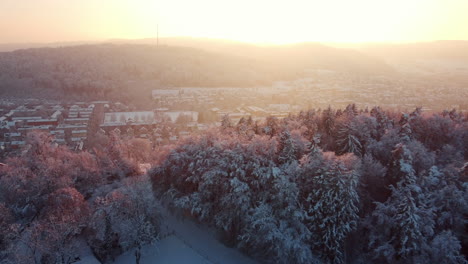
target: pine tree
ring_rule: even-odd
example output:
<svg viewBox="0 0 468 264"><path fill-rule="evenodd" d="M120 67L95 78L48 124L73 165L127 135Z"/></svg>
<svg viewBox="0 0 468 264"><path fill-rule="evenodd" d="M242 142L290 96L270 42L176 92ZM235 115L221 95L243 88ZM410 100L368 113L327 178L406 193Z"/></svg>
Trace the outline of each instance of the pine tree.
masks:
<svg viewBox="0 0 468 264"><path fill-rule="evenodd" d="M321 122L323 130L324 130L327 135L332 135L335 127L335 115L333 109L329 106L327 109L322 112L322 122Z"/></svg>
<svg viewBox="0 0 468 264"><path fill-rule="evenodd" d="M314 154L320 152L321 150L320 146L321 138L321 134L319 133L315 133L310 143L309 148L310 151L309 152L310 154Z"/></svg>
<svg viewBox="0 0 468 264"><path fill-rule="evenodd" d="M290 130L285 129L280 135L278 148L279 150L278 160L280 164L283 164L291 162L295 160L296 160L296 147L294 142L289 131Z"/></svg>
<svg viewBox="0 0 468 264"><path fill-rule="evenodd" d="M236 126L237 133L240 135L246 135L247 129L248 131L247 121L243 116L239 121Z"/></svg>
<svg viewBox="0 0 468 264"><path fill-rule="evenodd" d="M321 256L325 261L335 263L345 263L344 242L350 232L357 227L359 198L357 191L358 175L352 164L356 164L356 159L351 155L346 155L338 158L331 153L325 153L325 159L316 171L310 171L308 164L304 164L304 177L311 177L312 183L312 188L305 201L307 212L307 223L313 234L312 239L313 248L320 253Z"/></svg>
<svg viewBox="0 0 468 264"><path fill-rule="evenodd" d="M400 129L399 134L402 139L404 143L407 143L413 138L412 133L413 133L412 130L410 122L411 120L411 116L405 113L401 116L399 123L400 125Z"/></svg>
<svg viewBox="0 0 468 264"><path fill-rule="evenodd" d="M375 228L372 229L370 245L376 255L383 258L390 263L397 261L401 261L410 263L423 261L426 257L429 246L429 238L433 235L434 223L434 218L432 210L427 206L427 200L418 183L412 164L413 159L410 152L405 145L401 144L397 146L397 148L400 158L398 162L400 175L400 180L395 186L391 186L392 194L384 204L378 203L376 209L373 214Z"/></svg>
<svg viewBox="0 0 468 264"><path fill-rule="evenodd" d="M232 122L230 116L227 114L225 114L222 118L221 122L221 126L223 130L224 130L228 129L232 127Z"/></svg>
<svg viewBox="0 0 468 264"><path fill-rule="evenodd" d="M359 139L355 134L354 128L351 123L346 123L348 124L343 124L338 133L337 143L339 147L339 152L337 152L341 154L348 153L353 153L361 158L362 154L362 145Z"/></svg>
<svg viewBox="0 0 468 264"><path fill-rule="evenodd" d="M271 137L272 137L278 134L279 128L278 120L277 118L273 116L270 116L266 118L266 123L264 128L263 129L265 134L270 136Z"/></svg>
<svg viewBox="0 0 468 264"><path fill-rule="evenodd" d="M431 249L430 253L431 257L431 263L437 263L460 264L467 264L468 262L465 258L461 253L461 245L459 240L449 231L443 231L434 238L431 243Z"/></svg>
<svg viewBox="0 0 468 264"><path fill-rule="evenodd" d="M350 104L345 108L344 112L347 116L352 117L356 116L360 113L359 112L355 104L353 103L354 104Z"/></svg>
<svg viewBox="0 0 468 264"><path fill-rule="evenodd" d="M376 118L377 124L377 135L376 140L380 140L383 135L385 134L386 130L391 128L392 127L392 123L389 119L384 111L379 107L375 107L370 111L370 115L375 118Z"/></svg>

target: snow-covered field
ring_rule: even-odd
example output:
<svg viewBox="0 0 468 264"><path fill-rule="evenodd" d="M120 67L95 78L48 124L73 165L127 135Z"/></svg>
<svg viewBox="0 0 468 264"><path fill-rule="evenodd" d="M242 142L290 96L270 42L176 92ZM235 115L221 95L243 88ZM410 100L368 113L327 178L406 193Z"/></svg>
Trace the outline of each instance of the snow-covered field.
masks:
<svg viewBox="0 0 468 264"><path fill-rule="evenodd" d="M165 263L169 264L190 263L198 264L207 263L211 263L196 252L175 236L169 236L156 243L153 245L147 245L142 248L142 254L140 262L142 264ZM134 251L130 251L125 253L116 259L115 264L122 264L135 263Z"/></svg>
<svg viewBox="0 0 468 264"><path fill-rule="evenodd" d="M198 264L216 263L219 264L253 264L257 262L244 255L235 248L229 248L225 246L216 239L213 230L201 226L189 220L179 219L166 211L165 209L161 208L162 218L162 239L152 245L142 246L140 264L179 264L183 263ZM130 250L116 258L115 264L124 264L135 263L135 250ZM99 263L93 256L82 257L82 260L76 264L95 264Z"/></svg>

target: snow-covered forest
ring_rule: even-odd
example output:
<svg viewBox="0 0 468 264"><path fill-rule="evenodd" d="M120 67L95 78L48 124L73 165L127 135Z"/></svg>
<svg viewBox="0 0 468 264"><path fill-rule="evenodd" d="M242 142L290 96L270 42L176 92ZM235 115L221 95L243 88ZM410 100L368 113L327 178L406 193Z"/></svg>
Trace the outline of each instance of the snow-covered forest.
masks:
<svg viewBox="0 0 468 264"><path fill-rule="evenodd" d="M360 110L350 104L346 109L309 110L283 119L268 117L264 123L243 118L235 125L227 115L222 119L222 126L184 140L176 145L152 150L140 142L129 141L112 134L88 151L76 152L51 144L51 138L45 134L30 133L26 147L20 156L9 157L0 168L0 263L74 263L85 254L91 254L104 263L111 263L123 252L133 250L137 262L140 248L159 239L161 224L157 204L161 203L173 212L217 230L222 243L237 249L262 263L467 263L468 239L466 228L468 211L468 115L453 110L429 115L418 109L410 113L393 112L378 108ZM141 172L138 163L149 162L154 167L146 174Z"/></svg>
<svg viewBox="0 0 468 264"><path fill-rule="evenodd" d="M224 117L221 131L209 133L198 138L191 139L174 149L162 165L153 169L150 174L155 194L173 208L178 209L206 224L217 228L223 235L224 242L238 248L262 262L271 263L466 263L467 242L466 224L468 191L466 162L468 153L468 130L467 116L454 111L425 116L419 109L407 114L385 111L379 108L362 111L351 105L344 110L326 109L322 111L308 111L280 120L270 117L263 125L248 119L241 119L238 124L231 124L228 117Z"/></svg>
<svg viewBox="0 0 468 264"><path fill-rule="evenodd" d="M28 136L28 146L20 156L6 159L0 169L0 263L75 263L82 255L90 254L103 263L107 263L126 250L139 248L144 244L158 240L159 216L151 189L146 176L142 174L138 165L142 156L134 154L145 149L139 144L132 144L140 146L137 150L130 148L132 143L113 135L98 149L74 153L64 146L55 146L49 134L32 132Z"/></svg>

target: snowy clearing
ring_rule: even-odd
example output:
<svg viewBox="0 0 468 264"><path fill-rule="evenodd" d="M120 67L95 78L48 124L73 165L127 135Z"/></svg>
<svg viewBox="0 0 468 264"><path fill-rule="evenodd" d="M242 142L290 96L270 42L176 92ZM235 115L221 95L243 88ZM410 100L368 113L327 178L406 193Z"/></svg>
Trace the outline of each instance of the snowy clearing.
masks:
<svg viewBox="0 0 468 264"><path fill-rule="evenodd" d="M217 263L230 264L257 263L234 248L229 248L225 246L216 239L212 230L200 226L189 220L179 219L168 212L163 208L161 208L162 218L162 227L163 239L153 245L147 245L142 248L141 264L163 263L168 264L191 263L196 264ZM134 250L130 250L117 258L114 264L120 264L135 263Z"/></svg>

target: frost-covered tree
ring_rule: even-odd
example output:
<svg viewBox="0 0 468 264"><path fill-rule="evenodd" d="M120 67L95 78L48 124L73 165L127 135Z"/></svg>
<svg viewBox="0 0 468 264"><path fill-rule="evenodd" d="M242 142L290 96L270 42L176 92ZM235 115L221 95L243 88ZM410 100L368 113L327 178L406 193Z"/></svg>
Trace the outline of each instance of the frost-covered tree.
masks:
<svg viewBox="0 0 468 264"><path fill-rule="evenodd" d="M315 133L317 134L314 134L310 143L309 148L309 153L313 154L321 152L320 144L321 140L321 134L319 133Z"/></svg>
<svg viewBox="0 0 468 264"><path fill-rule="evenodd" d="M221 127L225 130L231 128L233 126L232 123L230 116L227 114L223 115L223 116L221 120Z"/></svg>
<svg viewBox="0 0 468 264"><path fill-rule="evenodd" d="M360 178L360 184L359 188L361 200L361 208L363 215L367 215L373 211L375 207L375 202L383 202L387 199L390 194L385 181L385 177L387 170L381 163L373 158L371 154L367 154L361 159Z"/></svg>
<svg viewBox="0 0 468 264"><path fill-rule="evenodd" d="M295 143L292 138L290 133L287 129L280 133L279 139L278 150L279 151L278 158L278 163L283 164L291 162L297 159L297 152Z"/></svg>
<svg viewBox="0 0 468 264"><path fill-rule="evenodd" d="M429 243L429 239L434 233L434 217L432 209L428 206L426 197L418 183L412 164L412 158L411 153L405 145L401 144L396 147L400 157L398 162L399 174L399 182L395 185L391 185L392 194L385 203L378 203L376 209L373 213L373 223L374 227L371 232L369 246L374 252L376 256L388 263L392 263L398 261L405 263L411 263L426 262L428 257Z"/></svg>
<svg viewBox="0 0 468 264"><path fill-rule="evenodd" d="M9 208L4 205L4 203L0 202L0 259L2 259L2 257L4 250L6 250L11 242L12 238L14 234L14 230L13 226L14 222L14 217Z"/></svg>
<svg viewBox="0 0 468 264"><path fill-rule="evenodd" d="M434 238L431 242L430 259L430 263L437 263L460 264L464 264L468 263L465 256L461 255L461 245L459 240L449 231L444 231L434 237Z"/></svg>
<svg viewBox="0 0 468 264"><path fill-rule="evenodd" d="M327 109L323 110L322 115L321 121L321 125L323 129L327 135L332 135L334 131L335 127L335 113L331 107L329 106Z"/></svg>
<svg viewBox="0 0 468 264"><path fill-rule="evenodd" d="M347 105L344 111L343 111L347 116L352 117L356 116L360 113L359 112L356 105L354 103L352 104Z"/></svg>
<svg viewBox="0 0 468 264"><path fill-rule="evenodd" d="M406 114L408 113L403 113L400 118L399 123L400 127L399 134L403 141L404 142L409 142L413 137L413 133L410 121L411 121L412 117L413 119L412 115Z"/></svg>
<svg viewBox="0 0 468 264"><path fill-rule="evenodd" d="M265 125L263 128L263 133L272 137L278 134L280 128L278 120L278 118L273 116L268 116L266 119Z"/></svg>
<svg viewBox="0 0 468 264"><path fill-rule="evenodd" d="M376 129L376 139L379 140L385 133L388 129L392 128L392 121L383 110L379 107L375 107L371 109L370 114L370 115L376 119L377 126Z"/></svg>
<svg viewBox="0 0 468 264"><path fill-rule="evenodd" d="M79 256L79 249L76 238L81 233L83 228L88 221L89 210L84 198L76 189L70 188L66 188L55 191L50 197L47 205L40 219L33 227L39 229L34 232L34 235L39 235L38 240L41 244L41 260L48 259L44 262L57 263L73 263Z"/></svg>
<svg viewBox="0 0 468 264"><path fill-rule="evenodd" d="M312 246L320 254L321 258L328 262L339 263L345 263L344 242L350 232L351 232L357 227L359 200L357 189L359 178L356 168L356 158L349 154L341 157L337 157L332 153L325 153L319 166L314 160L317 156L305 160L303 166L303 177L309 178L310 183L304 187L310 186L310 190L306 192L305 208L307 211L307 225L312 232Z"/></svg>
<svg viewBox="0 0 468 264"><path fill-rule="evenodd" d="M283 171L276 167L277 173L274 174L274 179L272 189L268 197L269 202L261 201L256 206L251 208L246 220L247 224L241 236L241 246L254 254L259 254L263 257L268 256L268 260L277 263L319 263L317 259L313 255L309 243L312 234L305 223L306 213L299 201L299 189L294 180L294 174L299 173L297 163L294 163L283 166Z"/></svg>
<svg viewBox="0 0 468 264"><path fill-rule="evenodd" d="M306 130L305 129L304 135L307 139L312 140L313 136L317 133L318 129L318 115L317 115L315 110L309 110L305 112L301 112L298 117L298 118L302 123Z"/></svg>
<svg viewBox="0 0 468 264"><path fill-rule="evenodd" d="M147 179L143 176L139 178L128 178L124 186L107 194L103 197L98 197L95 202L95 210L91 220L90 228L94 231L88 238L91 245L102 261L119 252L113 253L112 251L120 248L124 251L134 249L137 262L138 263L141 247L146 244L154 242L158 239L159 225L159 219L158 210ZM108 246L114 243L114 248L108 248Z"/></svg>
<svg viewBox="0 0 468 264"><path fill-rule="evenodd" d="M151 143L148 139L138 138L134 138L125 142L127 151L127 157L131 160L140 163L148 162L150 151L151 153Z"/></svg>
<svg viewBox="0 0 468 264"><path fill-rule="evenodd" d="M242 117L239 121L236 126L236 130L239 135L244 136L246 135L248 128L247 119L246 121L245 117Z"/></svg>
<svg viewBox="0 0 468 264"><path fill-rule="evenodd" d="M467 186L458 184L460 183L459 176L457 171L453 171L448 168L444 171L440 171L435 165L430 170L427 175L424 176L422 186L424 191L427 196L427 200L435 214L435 227L437 231L451 230L454 235L461 237L465 236L465 226L467 222L466 217L464 217L468 212Z"/></svg>
<svg viewBox="0 0 468 264"><path fill-rule="evenodd" d="M338 148L340 154L349 153L353 153L358 156L362 156L362 145L359 139L355 134L354 127L352 126L352 122L347 124L343 124L339 130L338 131L337 137L337 141L336 141L339 148L339 150Z"/></svg>

